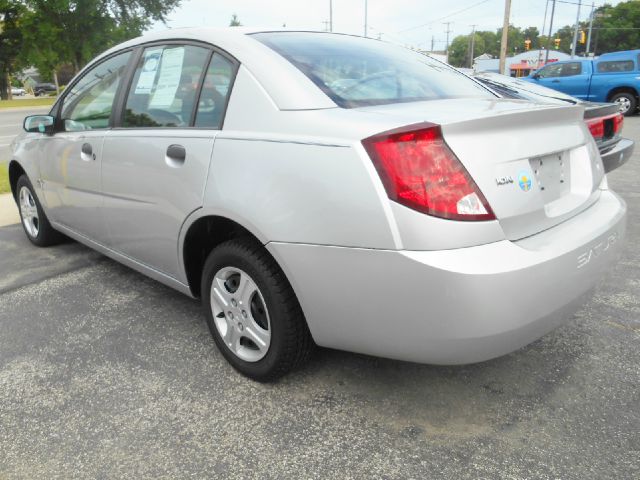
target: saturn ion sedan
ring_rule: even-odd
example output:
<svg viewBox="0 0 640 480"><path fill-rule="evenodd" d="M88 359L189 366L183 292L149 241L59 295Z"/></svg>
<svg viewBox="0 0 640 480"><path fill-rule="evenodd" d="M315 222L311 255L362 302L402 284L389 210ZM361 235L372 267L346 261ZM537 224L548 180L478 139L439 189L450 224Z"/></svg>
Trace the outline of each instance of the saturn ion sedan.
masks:
<svg viewBox="0 0 640 480"><path fill-rule="evenodd" d="M275 379L303 362L316 345L409 361L439 364L474 363L506 354L535 340L568 319L615 260L625 231L626 204L609 189L596 144L584 123L582 106L544 105L499 97L479 83L430 57L376 40L330 33L202 28L155 33L119 45L96 58L72 82L47 115L25 118L24 133L13 142L10 181L28 239L37 246L51 245L66 235L190 296L201 298L210 332L224 357L240 372L259 381Z"/></svg>

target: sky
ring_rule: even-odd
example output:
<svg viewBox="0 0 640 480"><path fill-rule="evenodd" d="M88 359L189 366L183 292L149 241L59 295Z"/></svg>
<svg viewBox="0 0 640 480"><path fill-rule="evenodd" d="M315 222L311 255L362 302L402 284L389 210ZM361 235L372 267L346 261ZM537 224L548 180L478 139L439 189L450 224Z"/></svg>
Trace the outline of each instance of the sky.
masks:
<svg viewBox="0 0 640 480"><path fill-rule="evenodd" d="M433 38L435 50L445 50L447 26L442 22L450 22L449 42L457 35L470 33L474 23L476 30L495 30L502 26L505 0L368 0L368 35L399 44L416 48L430 50ZM245 27L278 28L284 25L288 28L311 30L326 30L329 17L329 0L183 0L182 6L169 15L167 25L160 23L154 25L151 30L155 31L170 28L204 26L227 27L234 13ZM333 32L364 35L365 0L333 0ZM535 26L541 31L547 0L512 0L510 24L521 27ZM575 23L578 7L577 0L557 0L553 31L562 26ZM580 20L588 20L592 0L587 4L582 4ZM616 5L621 0L609 0L610 4ZM595 2L596 7L605 3L600 0ZM548 19L551 12L551 2L549 2Z"/></svg>

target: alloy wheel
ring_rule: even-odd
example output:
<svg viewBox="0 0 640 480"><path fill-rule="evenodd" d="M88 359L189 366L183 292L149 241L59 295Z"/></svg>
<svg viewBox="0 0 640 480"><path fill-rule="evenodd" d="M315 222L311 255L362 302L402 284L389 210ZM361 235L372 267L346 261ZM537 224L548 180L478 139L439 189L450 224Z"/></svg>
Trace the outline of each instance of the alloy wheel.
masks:
<svg viewBox="0 0 640 480"><path fill-rule="evenodd" d="M40 225L37 206L34 198L31 192L27 187L23 186L19 192L19 205L23 224L26 231L30 237L35 238L38 236Z"/></svg>
<svg viewBox="0 0 640 480"><path fill-rule="evenodd" d="M256 362L260 360L267 354L271 341L271 326L268 312L263 296L254 280L245 272L235 267L226 267L219 270L213 277L210 300L215 326L223 341L232 353L242 360L249 362Z"/></svg>
<svg viewBox="0 0 640 480"><path fill-rule="evenodd" d="M615 101L618 105L620 109L620 112L624 114L625 113L629 110L631 106L631 102L630 101L627 97L621 96L622 97L618 97Z"/></svg>

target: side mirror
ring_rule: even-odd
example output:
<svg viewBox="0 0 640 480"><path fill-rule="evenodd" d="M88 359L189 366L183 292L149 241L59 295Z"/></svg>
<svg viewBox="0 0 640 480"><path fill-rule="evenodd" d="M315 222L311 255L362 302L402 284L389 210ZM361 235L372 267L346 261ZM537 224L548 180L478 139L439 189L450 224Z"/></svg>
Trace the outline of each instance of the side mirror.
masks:
<svg viewBox="0 0 640 480"><path fill-rule="evenodd" d="M534 73L532 76L533 79L538 80L540 78L540 74L538 73Z"/></svg>
<svg viewBox="0 0 640 480"><path fill-rule="evenodd" d="M53 116L45 115L35 115L33 116L29 116L24 119L23 127L26 132L33 133L53 134L55 120Z"/></svg>

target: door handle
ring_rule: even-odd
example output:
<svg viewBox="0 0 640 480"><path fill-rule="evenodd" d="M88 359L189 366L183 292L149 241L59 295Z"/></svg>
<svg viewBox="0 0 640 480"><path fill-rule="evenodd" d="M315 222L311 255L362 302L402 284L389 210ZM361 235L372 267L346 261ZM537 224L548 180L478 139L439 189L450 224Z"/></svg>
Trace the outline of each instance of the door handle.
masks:
<svg viewBox="0 0 640 480"><path fill-rule="evenodd" d="M181 145L173 144L168 147L166 153L168 157L174 160L183 161L186 159L186 152L185 148Z"/></svg>
<svg viewBox="0 0 640 480"><path fill-rule="evenodd" d="M560 83L560 81L556 79L557 80L552 80L552 83Z"/></svg>
<svg viewBox="0 0 640 480"><path fill-rule="evenodd" d="M184 146L176 144L172 144L167 148L165 161L168 165L172 167L178 167L183 165L186 159L186 150Z"/></svg>
<svg viewBox="0 0 640 480"><path fill-rule="evenodd" d="M86 156L95 161L96 157L97 156L93 152L91 144L87 143L84 143L81 148L81 153L82 151L83 156Z"/></svg>

